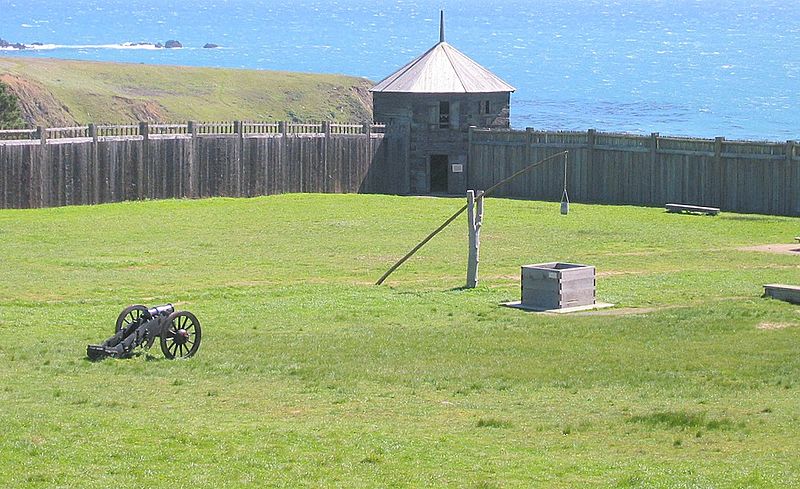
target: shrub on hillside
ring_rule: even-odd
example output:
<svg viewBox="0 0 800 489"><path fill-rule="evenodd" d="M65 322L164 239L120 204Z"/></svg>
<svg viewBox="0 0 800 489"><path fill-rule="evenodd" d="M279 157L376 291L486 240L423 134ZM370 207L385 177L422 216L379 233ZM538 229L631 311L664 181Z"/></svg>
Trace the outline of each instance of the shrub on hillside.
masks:
<svg viewBox="0 0 800 489"><path fill-rule="evenodd" d="M19 101L17 98L6 85L0 82L0 129L14 128L22 126L24 124L19 107Z"/></svg>

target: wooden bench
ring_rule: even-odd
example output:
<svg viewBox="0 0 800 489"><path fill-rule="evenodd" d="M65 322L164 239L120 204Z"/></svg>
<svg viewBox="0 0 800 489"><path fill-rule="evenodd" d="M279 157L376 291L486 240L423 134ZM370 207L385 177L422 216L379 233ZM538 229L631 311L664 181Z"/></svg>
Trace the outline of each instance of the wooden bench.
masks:
<svg viewBox="0 0 800 489"><path fill-rule="evenodd" d="M800 304L800 286L787 285L781 284L768 284L763 286L765 291L763 295L779 300L789 302L795 304Z"/></svg>
<svg viewBox="0 0 800 489"><path fill-rule="evenodd" d="M665 206L667 212L677 213L681 213L685 212L690 213L697 213L709 215L716 215L720 212L719 208L690 205L683 204L667 203Z"/></svg>
<svg viewBox="0 0 800 489"><path fill-rule="evenodd" d="M794 238L799 244L800 242L800 236L798 236Z"/></svg>

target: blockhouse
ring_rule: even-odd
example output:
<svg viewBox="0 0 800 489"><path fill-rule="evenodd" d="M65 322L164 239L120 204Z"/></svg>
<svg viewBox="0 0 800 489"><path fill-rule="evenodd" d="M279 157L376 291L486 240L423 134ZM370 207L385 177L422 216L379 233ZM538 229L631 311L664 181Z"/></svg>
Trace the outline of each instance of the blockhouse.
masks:
<svg viewBox="0 0 800 489"><path fill-rule="evenodd" d="M440 17L440 40L433 47L380 82L372 88L374 121L387 124L387 136L407 146L406 151L401 151L395 164L403 166L405 182L398 182L397 189L404 193L418 194L439 193L463 193L467 186L467 164L469 127L490 128L509 128L510 94L516 89L453 47L445 41L443 12Z"/></svg>

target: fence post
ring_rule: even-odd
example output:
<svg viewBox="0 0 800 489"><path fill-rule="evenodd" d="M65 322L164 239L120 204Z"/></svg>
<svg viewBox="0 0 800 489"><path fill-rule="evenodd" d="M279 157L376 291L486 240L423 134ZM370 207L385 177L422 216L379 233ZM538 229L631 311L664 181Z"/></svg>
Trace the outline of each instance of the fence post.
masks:
<svg viewBox="0 0 800 489"><path fill-rule="evenodd" d="M526 140L525 153L526 165L531 163L532 159L532 148L534 136L533 134L534 130L532 127L525 127Z"/></svg>
<svg viewBox="0 0 800 489"><path fill-rule="evenodd" d="M596 182L593 177L595 172L594 165L594 156L596 141L596 129L589 129L587 132L587 156L586 173L586 177L582 179L585 184L585 196L582 197L587 201L597 201L597 194L605 195L605 191L601 186L601 184L605 179ZM581 195L574 195L573 200L581 198ZM591 181L595 184L590 184Z"/></svg>
<svg viewBox="0 0 800 489"><path fill-rule="evenodd" d="M287 139L289 130L287 121L278 121L278 130L282 136L278 142L278 157L279 163L274 165L275 171L274 170L275 176L274 180L276 193L282 193L294 191L292 188L291 191L286 176L289 172L288 152L289 154Z"/></svg>
<svg viewBox="0 0 800 489"><path fill-rule="evenodd" d="M524 134L525 138L524 153L525 160L522 166L522 168L532 163L535 156L533 148L534 140L534 127L526 127ZM546 195L546 192L541 192L539 187L544 188L545 186L539 183L538 179L531 179L530 174L523 177L523 194L530 195L535 198L543 198L539 196Z"/></svg>
<svg viewBox="0 0 800 489"><path fill-rule="evenodd" d="M372 126L371 122L364 122L362 126L365 137L364 148L365 148L364 161L363 165L359 165L359 173L356 175L355 188L349 191L354 192L358 192L363 186L367 192L373 192L375 191L370 181L366 181L366 185L362 185L370 174L368 170L371 166L372 162L372 145L371 132Z"/></svg>
<svg viewBox="0 0 800 489"><path fill-rule="evenodd" d="M643 189L647 192L646 199L641 199L639 203L650 204L657 204L656 200L654 196L657 195L656 189L662 179L658 178L660 172L656 170L658 160L659 132L652 132L650 136L650 159L649 180L649 189Z"/></svg>
<svg viewBox="0 0 800 489"><path fill-rule="evenodd" d="M37 126L36 135L40 142L38 149L35 153L38 159L38 163L40 170L40 201L42 207L49 207L53 205L53 186L51 169L47 162L47 150L46 146L47 140L46 127L42 126ZM56 206L58 202L56 198Z"/></svg>
<svg viewBox="0 0 800 489"><path fill-rule="evenodd" d="M787 191L780 193L783 201L780 207L780 213L786 215L797 215L800 210L800 198L798 190L800 187L800 172L793 167L793 161L797 143L793 140L786 140L786 170L783 182Z"/></svg>
<svg viewBox="0 0 800 489"><path fill-rule="evenodd" d="M725 137L716 137L714 141L714 165L716 170L714 173L714 180L716 180L716 185L713 186L715 195L713 195L714 201L713 205L717 207L723 207L722 197L728 194L723 187L724 181L724 172L722 160L722 148ZM733 188L734 195L734 199L736 199L736 187Z"/></svg>
<svg viewBox="0 0 800 489"><path fill-rule="evenodd" d="M33 208L42 207L41 200L41 179L39 178L41 174L41 168L37 165L36 156L37 152L34 147L29 152L28 164L29 172L29 198L27 204L29 208Z"/></svg>
<svg viewBox="0 0 800 489"><path fill-rule="evenodd" d="M244 159L243 155L244 149L244 138L243 123L239 120L234 120L234 132L237 137L237 146L235 162L235 168L236 172L233 192L236 197L242 197L243 169L243 165Z"/></svg>
<svg viewBox="0 0 800 489"><path fill-rule="evenodd" d="M59 168L53 168L48 159L49 154L47 146L47 130L46 126L39 126L37 127L40 144L37 152L43 175L43 183L46 182L43 189L43 194L46 195L47 202L47 206L60 206L59 191L60 184L58 180L60 173Z"/></svg>
<svg viewBox="0 0 800 489"><path fill-rule="evenodd" d="M92 199L91 203L95 204L100 203L100 171L98 161L98 144L97 129L95 123L90 123L88 126L88 134L92 139L91 147L90 152L91 150L92 179Z"/></svg>
<svg viewBox="0 0 800 489"><path fill-rule="evenodd" d="M650 155L651 165L655 166L657 159L658 144L659 132L653 132L650 136L651 140L650 141Z"/></svg>
<svg viewBox="0 0 800 489"><path fill-rule="evenodd" d="M323 178L324 180L322 186L319 190L328 193L335 193L336 185L329 171L328 148L332 134L330 121L322 121L322 130L324 134L321 146L322 172Z"/></svg>
<svg viewBox="0 0 800 489"><path fill-rule="evenodd" d="M148 177L146 169L146 164L149 168L149 126L148 122L139 122L139 133L142 138L142 144L139 159L139 165L137 170L136 193L139 200L143 199L146 195L145 183Z"/></svg>
<svg viewBox="0 0 800 489"><path fill-rule="evenodd" d="M789 190L788 195L792 196L786 207L787 214L796 215L800 215L800 161L794 162L797 155L797 141L787 141L786 156L788 171Z"/></svg>
<svg viewBox="0 0 800 489"><path fill-rule="evenodd" d="M198 197L197 188L197 175L195 155L197 140L197 122L192 120L187 122L187 131L190 137L188 148L187 161L187 169L185 197L194 198Z"/></svg>

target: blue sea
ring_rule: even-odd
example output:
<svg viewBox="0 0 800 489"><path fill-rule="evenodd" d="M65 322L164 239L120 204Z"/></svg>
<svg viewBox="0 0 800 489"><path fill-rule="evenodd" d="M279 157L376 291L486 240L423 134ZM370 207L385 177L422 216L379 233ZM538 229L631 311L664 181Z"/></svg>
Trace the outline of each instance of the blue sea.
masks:
<svg viewBox="0 0 800 489"><path fill-rule="evenodd" d="M28 56L181 65L191 65L349 74L379 81L438 41L438 12L445 9L447 41L518 88L512 99L512 126L519 128L614 131L635 133L781 141L800 138L800 1L796 0L457 0L293 0L208 0L191 2L167 0L0 0L0 37L13 42L46 44L35 50L0 52L1 56ZM169 39L179 40L185 48L173 50L123 46L132 42L163 42ZM219 44L219 49L202 49L205 43Z"/></svg>

